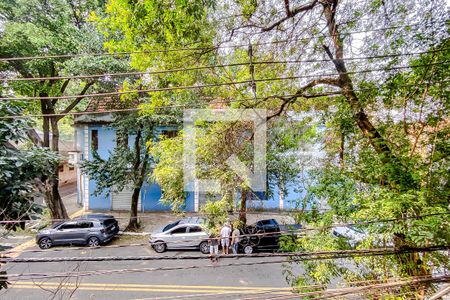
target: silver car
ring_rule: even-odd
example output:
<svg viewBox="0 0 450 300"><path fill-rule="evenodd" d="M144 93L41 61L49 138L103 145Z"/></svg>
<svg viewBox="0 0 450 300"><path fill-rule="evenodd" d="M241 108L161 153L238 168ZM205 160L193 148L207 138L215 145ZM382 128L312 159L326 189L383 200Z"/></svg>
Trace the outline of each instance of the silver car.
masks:
<svg viewBox="0 0 450 300"><path fill-rule="evenodd" d="M198 223L188 223L180 222L173 226L169 226L170 224L161 230L151 234L149 242L150 244L156 252L161 253L169 249L199 249L204 254L209 254L208 235Z"/></svg>

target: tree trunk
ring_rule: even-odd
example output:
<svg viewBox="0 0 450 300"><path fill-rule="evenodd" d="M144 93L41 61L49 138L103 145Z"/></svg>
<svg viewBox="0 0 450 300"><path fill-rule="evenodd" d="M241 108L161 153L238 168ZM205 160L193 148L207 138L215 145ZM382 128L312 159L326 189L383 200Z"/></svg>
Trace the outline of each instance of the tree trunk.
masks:
<svg viewBox="0 0 450 300"><path fill-rule="evenodd" d="M247 220L246 216L247 204L247 200L248 188L243 188L241 192L240 210L239 213L239 220L241 224L240 225L244 227L245 225L246 227Z"/></svg>
<svg viewBox="0 0 450 300"><path fill-rule="evenodd" d="M44 179L45 198L44 198L52 219L68 219L69 217L63 202L59 193L59 165L55 165L53 174L49 177ZM58 121L56 117L44 117L43 129L44 141L44 147L49 147L53 151L59 153L59 134ZM51 114L55 113L53 107L49 107L50 102L45 100L45 103L41 103L43 111L47 114ZM52 132L51 145L50 143L50 125Z"/></svg>
<svg viewBox="0 0 450 300"><path fill-rule="evenodd" d="M345 142L345 137L343 133L341 131L340 135L340 139L339 154L339 161L341 168L343 168L345 164L344 165L344 160Z"/></svg>
<svg viewBox="0 0 450 300"><path fill-rule="evenodd" d="M138 204L139 196L141 189L140 185L139 187L135 187L133 191L131 202L130 217L129 222L126 228L126 230L131 231L136 231L139 227L138 218L137 220L138 212Z"/></svg>
<svg viewBox="0 0 450 300"><path fill-rule="evenodd" d="M141 154L142 130L143 126L141 125L138 130L136 135L135 144L135 161L133 165L134 187L133 193L131 201L130 215L130 219L128 224L125 230L135 231L139 228L139 224L137 219L138 211L138 204L139 196L142 186L144 182L148 166L149 156L148 150L145 146L145 153L143 158L141 161Z"/></svg>
<svg viewBox="0 0 450 300"><path fill-rule="evenodd" d="M418 253L406 253L404 254L398 254L397 257L399 264L400 270L405 274L409 276L418 276L431 275L427 269L426 264L422 260ZM406 249L417 246L407 242L404 234L394 234L393 240L395 249L401 250L402 249Z"/></svg>
<svg viewBox="0 0 450 300"><path fill-rule="evenodd" d="M283 179L280 177L278 184L279 194L279 209L282 210L284 209L284 204L285 196L284 192L285 186Z"/></svg>
<svg viewBox="0 0 450 300"><path fill-rule="evenodd" d="M44 184L45 194L45 201L50 212L52 220L53 219L55 223L59 219L67 219L69 218L65 207L62 201L61 197L59 193L58 180L58 166L56 166L55 170L53 175L46 180Z"/></svg>
<svg viewBox="0 0 450 300"><path fill-rule="evenodd" d="M417 184L413 179L411 175L401 162L395 155L390 148L387 140L383 138L377 128L372 124L364 110L360 100L354 90L353 82L346 69L344 58L344 50L342 40L335 19L337 0L323 1L324 15L326 19L329 33L332 38L333 44L335 50L334 57L328 46L323 46L339 74L339 85L343 95L352 108L353 118L362 133L368 140L371 145L379 155L380 159L384 165L389 165L389 170L387 181L395 186L394 188L406 189L415 188ZM415 253L411 254L403 254L397 255L403 272L410 276L427 275L419 256ZM407 243L405 235L394 235L394 244L397 249L414 246Z"/></svg>
<svg viewBox="0 0 450 300"><path fill-rule="evenodd" d="M49 138L50 134L50 130L49 117L44 116L43 119L43 143L43 147L50 148L50 140ZM48 102L48 100L41 100L41 110L43 115L49 114L51 113L48 108L47 106ZM46 94L40 94L41 97L45 97L48 95Z"/></svg>

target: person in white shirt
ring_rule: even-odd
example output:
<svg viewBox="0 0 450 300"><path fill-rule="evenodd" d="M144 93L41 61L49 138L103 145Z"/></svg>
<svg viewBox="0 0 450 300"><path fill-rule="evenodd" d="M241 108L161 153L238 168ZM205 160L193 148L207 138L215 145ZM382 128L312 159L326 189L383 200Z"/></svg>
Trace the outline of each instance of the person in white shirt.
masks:
<svg viewBox="0 0 450 300"><path fill-rule="evenodd" d="M222 253L224 254L228 254L229 252L230 241L231 229L228 224L225 224L222 228L220 232L221 239Z"/></svg>

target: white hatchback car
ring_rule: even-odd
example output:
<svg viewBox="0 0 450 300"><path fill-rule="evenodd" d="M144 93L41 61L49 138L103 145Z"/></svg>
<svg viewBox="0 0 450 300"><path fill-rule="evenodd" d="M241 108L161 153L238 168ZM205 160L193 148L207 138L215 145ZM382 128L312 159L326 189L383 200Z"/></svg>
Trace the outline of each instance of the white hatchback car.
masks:
<svg viewBox="0 0 450 300"><path fill-rule="evenodd" d="M199 249L204 254L209 254L208 235L198 223L186 223L180 222L174 226L169 226L170 224L161 230L155 232L150 235L149 243L157 253L161 253L169 249Z"/></svg>
<svg viewBox="0 0 450 300"><path fill-rule="evenodd" d="M355 247L364 240L368 238L369 236L368 234L352 226L337 226L333 228L332 233L335 237L340 237L345 238L350 246L354 248Z"/></svg>

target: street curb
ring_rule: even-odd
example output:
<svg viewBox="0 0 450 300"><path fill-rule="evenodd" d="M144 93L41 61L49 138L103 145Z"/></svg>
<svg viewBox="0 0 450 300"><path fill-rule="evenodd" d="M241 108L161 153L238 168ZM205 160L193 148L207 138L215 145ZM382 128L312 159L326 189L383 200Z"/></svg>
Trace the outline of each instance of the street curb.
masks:
<svg viewBox="0 0 450 300"><path fill-rule="evenodd" d="M144 232L140 233L136 232L127 232L119 231L118 234L119 235L137 236L145 236L150 235L150 233L146 233Z"/></svg>
<svg viewBox="0 0 450 300"><path fill-rule="evenodd" d="M35 239L33 238L17 246L10 250L11 254L7 255L11 258L15 258L18 257L21 253L23 251L35 245ZM81 209L77 211L69 216L70 219L77 217L83 214L84 210L85 209Z"/></svg>

